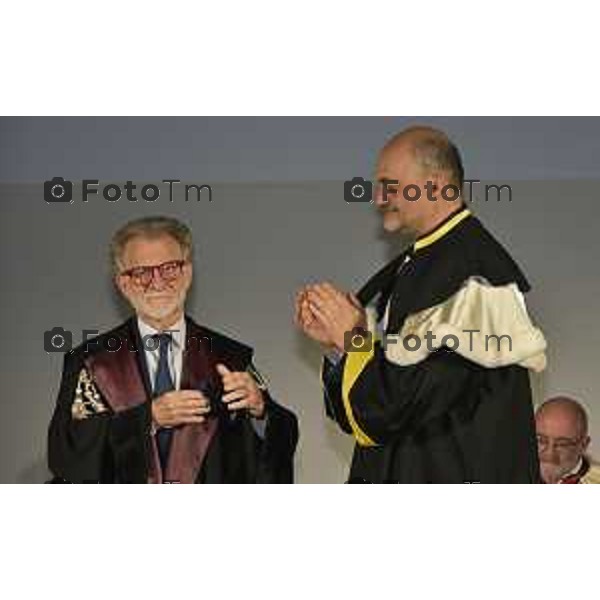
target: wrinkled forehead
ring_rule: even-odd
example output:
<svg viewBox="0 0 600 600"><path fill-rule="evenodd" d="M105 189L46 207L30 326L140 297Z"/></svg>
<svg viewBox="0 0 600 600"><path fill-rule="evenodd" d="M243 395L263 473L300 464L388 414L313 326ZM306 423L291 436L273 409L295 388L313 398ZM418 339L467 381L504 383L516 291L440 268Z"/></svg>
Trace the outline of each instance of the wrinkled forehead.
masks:
<svg viewBox="0 0 600 600"><path fill-rule="evenodd" d="M535 417L537 433L552 437L577 438L580 434L580 425L576 417L569 412L557 407L539 410Z"/></svg>

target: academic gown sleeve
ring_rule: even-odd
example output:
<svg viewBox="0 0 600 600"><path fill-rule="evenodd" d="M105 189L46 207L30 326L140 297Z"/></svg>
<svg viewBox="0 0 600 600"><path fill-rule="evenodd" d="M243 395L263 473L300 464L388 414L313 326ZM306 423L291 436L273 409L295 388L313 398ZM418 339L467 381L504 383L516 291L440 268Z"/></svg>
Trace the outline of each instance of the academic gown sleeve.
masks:
<svg viewBox="0 0 600 600"><path fill-rule="evenodd" d="M499 397L511 398L523 393L516 391L527 388L528 398L527 370L539 371L545 367L545 338L529 319L523 298L516 285L494 286L478 278L471 278L446 301L410 315L406 318L398 335L385 335L385 341L372 341L359 351L349 351L336 365L326 362L323 371L323 380L328 411L344 431L352 433L361 447L382 445L408 432L417 432L424 425L443 419L456 408L460 418L468 418L475 408L474 404L492 395L490 389L497 389ZM428 334L433 334L434 344L432 348L422 342L417 350L410 350L403 343L412 336L419 340L428 340ZM447 335L456 341L455 349L448 348L442 342ZM372 340L376 340L376 332L371 319L368 328ZM478 332L473 337L469 332Z"/></svg>
<svg viewBox="0 0 600 600"><path fill-rule="evenodd" d="M216 439L199 475L198 482L207 483L225 482L230 483L293 483L294 476L293 461L299 435L297 420L294 414L273 399L257 370L251 362L247 370L258 382L265 399L265 421L255 421L247 414L241 413L235 417L222 420L220 434Z"/></svg>
<svg viewBox="0 0 600 600"><path fill-rule="evenodd" d="M299 436L297 420L294 414L273 400L266 390L266 427L263 440L259 438L258 445L258 465L256 483L293 483L293 459Z"/></svg>
<svg viewBox="0 0 600 600"><path fill-rule="evenodd" d="M465 399L473 396L469 390L476 389L482 375L481 368L451 351L441 350L430 355L425 361L410 366L400 366L388 360L380 342L376 342L370 350L363 352L349 352L337 365L325 364L323 374L326 408L329 414L345 432L353 434L359 444L363 446L384 445L392 439L397 439L407 432L413 432L444 417L456 407L465 410Z"/></svg>
<svg viewBox="0 0 600 600"><path fill-rule="evenodd" d="M149 405L144 404L117 414L112 411L100 396L98 400L99 411L79 419L73 417L73 409L78 381L84 368L82 356L77 353L66 353L59 392L48 434L48 465L56 483L82 483L145 482L147 469L144 444L150 427L151 414Z"/></svg>

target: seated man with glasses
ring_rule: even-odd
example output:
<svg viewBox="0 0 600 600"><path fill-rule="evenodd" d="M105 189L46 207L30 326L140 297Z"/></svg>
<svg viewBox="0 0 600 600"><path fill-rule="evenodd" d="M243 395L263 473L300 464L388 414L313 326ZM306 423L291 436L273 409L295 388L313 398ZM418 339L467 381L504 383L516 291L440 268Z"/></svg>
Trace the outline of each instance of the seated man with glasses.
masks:
<svg viewBox="0 0 600 600"><path fill-rule="evenodd" d="M55 482L162 483L292 482L294 454L298 436L296 416L270 398L265 382L252 363L253 348L197 324L183 311L192 279L192 235L186 226L173 218L151 217L129 222L114 235L111 251L115 283L136 314L116 328L89 341L65 355L61 386L49 431L48 448L49 466Z"/></svg>
<svg viewBox="0 0 600 600"><path fill-rule="evenodd" d="M592 464L586 453L590 440L588 433L588 421L586 412L582 405L575 400L564 396L552 398L543 403L536 411L536 424L537 440L542 479L544 483L600 483L600 466Z"/></svg>

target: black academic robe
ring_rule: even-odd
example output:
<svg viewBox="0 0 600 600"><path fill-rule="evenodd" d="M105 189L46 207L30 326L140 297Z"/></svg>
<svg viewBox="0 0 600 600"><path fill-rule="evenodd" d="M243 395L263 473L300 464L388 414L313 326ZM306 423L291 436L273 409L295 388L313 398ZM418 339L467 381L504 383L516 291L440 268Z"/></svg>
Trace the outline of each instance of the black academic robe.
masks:
<svg viewBox="0 0 600 600"><path fill-rule="evenodd" d="M185 425L174 429L168 461L164 473L161 468L151 424L151 388L136 319L132 318L118 327L65 354L61 385L48 436L48 462L55 482L150 483L170 482L193 483L291 483L293 479L293 458L298 437L297 419L291 412L274 401L265 388L267 422L263 439L258 435L246 411L228 412L221 401L222 387L215 366L221 362L233 370L256 372L252 364L252 348L214 331L200 326L187 317L186 347L183 353L181 389L198 389L210 397L213 410L205 423Z"/></svg>
<svg viewBox="0 0 600 600"><path fill-rule="evenodd" d="M470 212L462 208L374 276L358 293L359 300L368 307L371 343L357 351L349 351L337 362L325 359L322 372L326 410L344 432L354 435L356 444L349 476L349 482L453 483L470 482L495 483L538 483L539 475L529 371L541 371L545 365L545 341L540 331L531 324L521 295L529 290L528 282L512 258ZM435 341L426 342L428 332L435 334ZM498 342L494 336L511 336ZM384 328L378 334L376 324Z"/></svg>

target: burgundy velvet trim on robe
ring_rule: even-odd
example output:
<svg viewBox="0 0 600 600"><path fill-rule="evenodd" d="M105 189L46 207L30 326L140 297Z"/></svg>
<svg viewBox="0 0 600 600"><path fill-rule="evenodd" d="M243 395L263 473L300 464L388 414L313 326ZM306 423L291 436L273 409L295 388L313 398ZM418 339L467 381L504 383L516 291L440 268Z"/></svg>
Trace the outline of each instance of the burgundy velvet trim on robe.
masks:
<svg viewBox="0 0 600 600"><path fill-rule="evenodd" d="M121 346L115 351L101 351L86 357L85 363L95 383L112 410L117 414L140 405L150 400L141 374L136 351L129 344L127 338L123 336ZM184 425L176 428L173 435L169 456L164 476L161 470L155 437L151 436L148 483L194 483L207 452L211 441L217 430L218 421L215 416L210 416L204 423ZM198 342L202 337L202 331L189 320L187 324L186 347L183 354L181 389L200 389L202 383L211 382L218 376L215 369L215 360L206 344Z"/></svg>
<svg viewBox="0 0 600 600"><path fill-rule="evenodd" d="M207 452L211 441L217 430L218 420L215 415L209 415L206 421L200 424L190 424L179 427L174 432L166 468L165 481L173 483L194 483ZM188 389L199 390L202 384L211 383L216 386L215 378L218 376L210 349L205 343L200 342L200 333L188 320L186 349L183 354L181 389Z"/></svg>

